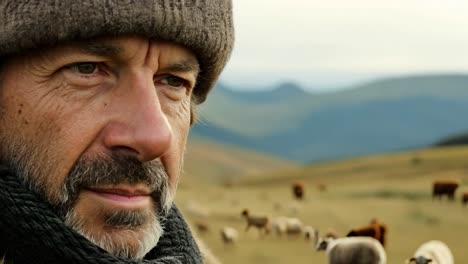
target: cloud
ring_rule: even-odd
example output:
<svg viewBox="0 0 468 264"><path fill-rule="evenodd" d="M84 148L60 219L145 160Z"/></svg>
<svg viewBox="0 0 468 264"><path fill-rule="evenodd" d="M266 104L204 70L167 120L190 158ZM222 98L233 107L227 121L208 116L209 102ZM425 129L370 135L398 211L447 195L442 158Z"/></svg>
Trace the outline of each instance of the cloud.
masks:
<svg viewBox="0 0 468 264"><path fill-rule="evenodd" d="M433 71L468 71L468 35L465 31L468 27L468 1L442 0L355 0L351 1L333 0L291 0L287 1L271 0L234 0L234 10L237 39L234 52L226 71L241 73L247 71L274 72L278 74L297 71L306 72L410 72Z"/></svg>

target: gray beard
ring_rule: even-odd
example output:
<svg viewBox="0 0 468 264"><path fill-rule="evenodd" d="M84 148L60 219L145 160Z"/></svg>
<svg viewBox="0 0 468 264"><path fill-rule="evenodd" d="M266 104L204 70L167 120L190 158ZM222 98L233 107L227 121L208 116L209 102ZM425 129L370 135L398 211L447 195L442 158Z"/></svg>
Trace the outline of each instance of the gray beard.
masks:
<svg viewBox="0 0 468 264"><path fill-rule="evenodd" d="M143 258L151 249L155 247L163 233L163 228L162 224L172 205L175 192L171 192L167 181L168 177L162 164L158 161L143 163L132 157L119 155L97 157L93 159L83 157L79 159L65 179L58 196L54 198L47 186L46 180L53 163L47 159L47 153L33 153L39 149L25 151L25 146L12 145L7 144L0 155L33 192L37 193L52 205L65 222L69 226L92 242L115 256L138 259ZM105 223L115 228L120 232L93 234L83 224L83 218L74 211L74 206L80 192L83 188L97 186L105 184L118 184L121 183L146 183L152 191L152 197L155 203L155 210L150 213L142 211L125 210L103 215ZM126 239L134 237L142 237L136 241L137 245L129 246Z"/></svg>
<svg viewBox="0 0 468 264"><path fill-rule="evenodd" d="M88 231L83 224L83 219L72 209L65 217L65 223L77 232L87 238L87 239L115 256L136 259L142 259L150 250L156 246L163 232L162 220L155 214L144 214L143 212L125 211L119 211L114 213L106 219L106 223L115 225L119 230L118 232L108 233L104 233L97 235ZM138 240L136 245L130 246L126 243L128 238L136 235L138 232L143 239ZM121 225L125 222L125 228Z"/></svg>

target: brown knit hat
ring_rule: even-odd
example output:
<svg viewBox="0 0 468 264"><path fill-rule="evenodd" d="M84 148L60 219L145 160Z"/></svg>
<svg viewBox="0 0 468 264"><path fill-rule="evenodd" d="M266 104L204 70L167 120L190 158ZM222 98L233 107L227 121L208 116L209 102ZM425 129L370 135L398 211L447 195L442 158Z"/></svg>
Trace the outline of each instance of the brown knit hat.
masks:
<svg viewBox="0 0 468 264"><path fill-rule="evenodd" d="M197 103L202 103L206 98L207 94L214 84L225 65L233 49L234 33L232 19L232 4L230 0L80 0L0 0L0 57L44 46L52 46L64 41L86 39L101 36L112 36L126 34L140 34L151 38L155 37L184 45L193 51L199 59L201 70L196 88L194 92L197 97Z"/></svg>

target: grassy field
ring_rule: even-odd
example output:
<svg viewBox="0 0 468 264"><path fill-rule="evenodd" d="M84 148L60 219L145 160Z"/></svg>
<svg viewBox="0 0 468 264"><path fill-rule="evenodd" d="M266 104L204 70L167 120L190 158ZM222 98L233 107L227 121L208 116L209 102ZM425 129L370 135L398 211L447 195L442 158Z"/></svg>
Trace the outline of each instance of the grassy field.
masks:
<svg viewBox="0 0 468 264"><path fill-rule="evenodd" d="M274 236L260 237L254 228L244 233L245 221L240 216L241 209L248 208L251 212L267 214L273 216L296 216L306 224L324 231L331 229L335 230L341 235L345 235L349 229L366 224L375 216L388 225L387 248L388 263L403 263L421 243L433 239L438 239L447 243L453 252L456 263L468 263L468 207L462 207L459 197L462 191L468 191L468 147L454 147L423 150L360 158L307 166L301 168L290 167L272 172L241 177L228 186L215 182L211 184L206 181L197 183L195 174L191 174L192 179L186 183L182 180L176 201L191 223L205 219L209 222L209 231L200 235L222 261L227 264L242 263L327 263L325 254L314 250L312 244L308 243L302 238L279 238ZM461 186L457 191L455 202L431 200L431 181L439 178L460 180ZM240 235L237 245L224 247L220 235L220 228L229 225L239 230ZM306 199L298 205L293 200L290 187L293 180L302 180L306 186ZM319 192L316 184L323 184L327 186L327 191ZM202 214L194 213L194 208L202 210ZM291 209L299 207L296 213Z"/></svg>

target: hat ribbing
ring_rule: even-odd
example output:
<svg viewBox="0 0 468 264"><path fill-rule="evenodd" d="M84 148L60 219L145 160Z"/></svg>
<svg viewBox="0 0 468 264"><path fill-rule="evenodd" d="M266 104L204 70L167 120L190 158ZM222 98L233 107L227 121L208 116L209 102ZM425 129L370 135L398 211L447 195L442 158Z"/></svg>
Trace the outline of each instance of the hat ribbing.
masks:
<svg viewBox="0 0 468 264"><path fill-rule="evenodd" d="M203 102L225 65L233 49L234 33L232 19L232 4L230 0L106 0L2 0L0 4L0 56L6 55L44 46L52 46L65 41L85 39L101 36L113 36L127 34L139 34L152 38L158 38L178 43L189 48L197 55L201 67L201 71L195 91L199 103Z"/></svg>

